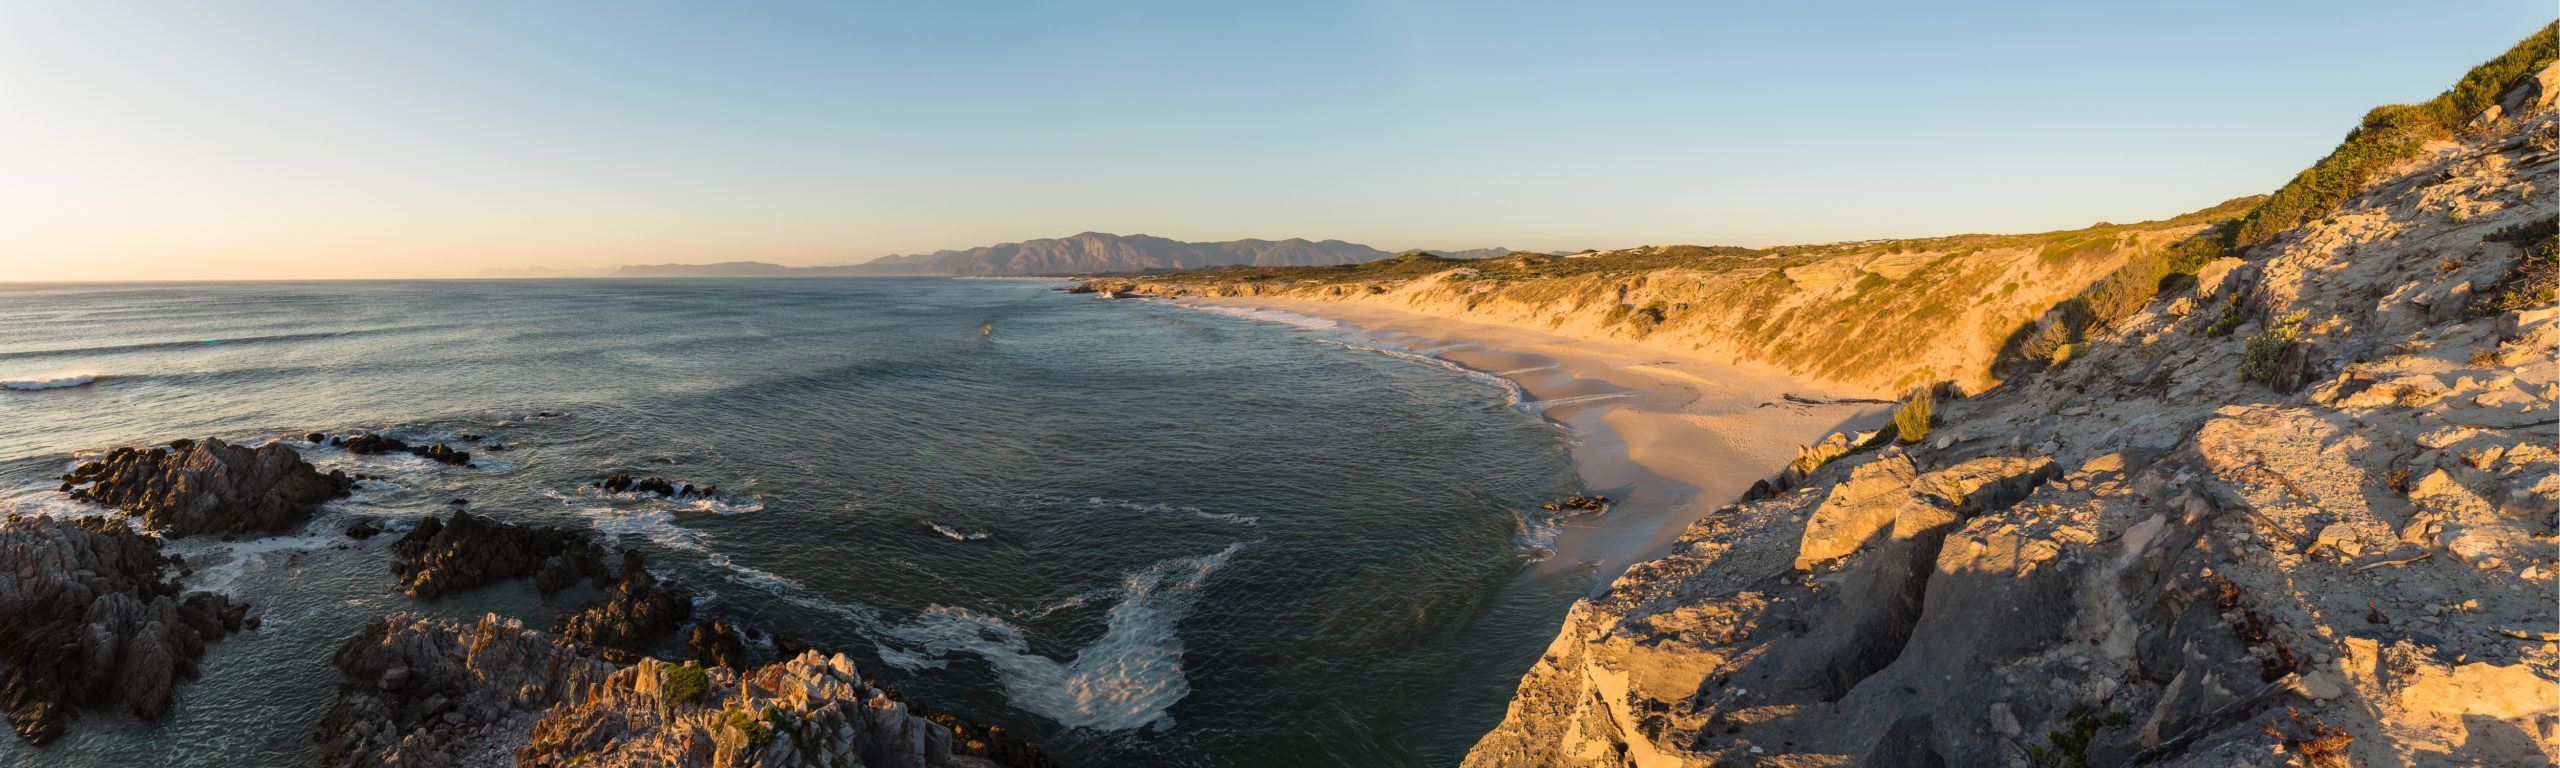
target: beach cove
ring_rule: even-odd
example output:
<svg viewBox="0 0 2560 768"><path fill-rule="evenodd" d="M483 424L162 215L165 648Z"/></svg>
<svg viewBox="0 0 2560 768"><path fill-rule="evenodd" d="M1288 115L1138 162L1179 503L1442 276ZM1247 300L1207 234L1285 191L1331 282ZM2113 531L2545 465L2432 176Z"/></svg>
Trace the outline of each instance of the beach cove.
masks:
<svg viewBox="0 0 2560 768"><path fill-rule="evenodd" d="M1608 495L1614 502L1604 514L1569 516L1542 546L1551 553L1537 567L1546 571L1587 564L1595 574L1594 590L1604 587L1629 565L1659 555L1690 523L1738 497L1755 482L1776 475L1803 446L1841 429L1870 429L1890 417L1891 406L1856 388L1814 382L1762 365L1612 341L1575 337L1520 325L1453 318L1380 304L1257 296L1175 299L1177 303L1198 307L1272 311L1339 322L1355 329L1343 338L1352 346L1423 357L1510 382L1526 407L1572 434L1571 460L1589 492Z"/></svg>

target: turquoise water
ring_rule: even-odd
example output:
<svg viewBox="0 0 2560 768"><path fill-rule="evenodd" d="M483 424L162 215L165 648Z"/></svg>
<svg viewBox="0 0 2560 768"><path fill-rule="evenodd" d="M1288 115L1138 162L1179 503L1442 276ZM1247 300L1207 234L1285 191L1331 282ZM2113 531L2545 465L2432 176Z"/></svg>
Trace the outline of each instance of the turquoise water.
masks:
<svg viewBox="0 0 2560 768"><path fill-rule="evenodd" d="M1046 282L918 279L397 282L0 287L0 381L95 380L73 387L0 391L0 508L86 513L51 489L77 452L191 436L254 442L319 430L379 429L413 440L485 435L477 469L306 448L315 464L388 477L332 507L303 534L253 542L180 541L197 587L229 590L259 606L266 627L218 642L168 718L86 715L52 747L0 746L0 762L57 765L270 765L308 762L303 733L335 685L326 650L373 614L410 609L460 616L493 609L544 622L555 608L514 584L429 604L391 593L383 536L360 544L335 533L359 516L404 525L461 497L482 514L583 526L650 552L657 566L707 592L712 605L856 654L866 673L942 710L1028 732L1074 765L1452 765L1494 723L1588 573L1532 574L1523 511L1576 490L1561 431L1508 403L1504 390L1457 371L1323 342L1347 331L1226 316L1161 303L1068 296ZM580 486L614 471L720 485L721 499L680 503L599 495Z"/></svg>

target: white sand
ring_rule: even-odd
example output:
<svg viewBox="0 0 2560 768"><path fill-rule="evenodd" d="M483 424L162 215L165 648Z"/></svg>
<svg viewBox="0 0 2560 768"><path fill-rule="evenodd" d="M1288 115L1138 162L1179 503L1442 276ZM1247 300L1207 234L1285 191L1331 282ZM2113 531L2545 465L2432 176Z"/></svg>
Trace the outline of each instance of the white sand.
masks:
<svg viewBox="0 0 2560 768"><path fill-rule="evenodd" d="M1572 459L1587 488L1618 501L1607 514L1573 518L1554 544L1555 554L1544 566L1551 569L1593 564L1600 589L1631 564L1660 554L1690 522L1739 497L1754 481L1772 476L1796 455L1796 448L1851 423L1870 426L1885 418L1891 406L1872 404L1804 405L1783 400L1785 393L1821 400L1862 395L1856 391L1801 380L1765 366L1674 354L1619 343L1567 337L1531 328L1480 323L1367 304L1256 297L1195 300L1204 304L1270 308L1341 321L1379 335L1379 340L1416 351L1465 344L1435 354L1439 358L1516 380L1534 401L1549 402L1544 415L1565 425L1575 437Z"/></svg>

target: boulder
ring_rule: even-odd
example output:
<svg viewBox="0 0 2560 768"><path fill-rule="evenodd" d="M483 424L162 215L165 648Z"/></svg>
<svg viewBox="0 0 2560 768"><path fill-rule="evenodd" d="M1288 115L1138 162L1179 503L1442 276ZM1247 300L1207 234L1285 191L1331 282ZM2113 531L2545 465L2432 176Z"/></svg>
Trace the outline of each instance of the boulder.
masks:
<svg viewBox="0 0 2560 768"><path fill-rule="evenodd" d="M275 442L254 449L209 440L178 440L165 447L115 449L99 460L80 464L65 480L63 489L75 498L102 503L142 518L143 523L165 536L176 538L199 534L281 533L302 526L319 504L348 494L356 482L337 470L322 475L288 446Z"/></svg>
<svg viewBox="0 0 2560 768"><path fill-rule="evenodd" d="M181 594L179 585L162 573L177 560L161 554L159 541L111 519L13 515L0 522L0 623L12 628L0 636L0 708L20 737L39 746L64 734L69 719L81 709L121 711L150 719L170 707L177 681L194 677L206 644L248 624L247 607L206 591Z"/></svg>
<svg viewBox="0 0 2560 768"><path fill-rule="evenodd" d="M585 577L602 589L613 582L605 566L606 552L583 534L554 527L506 523L457 509L445 518L427 517L395 543L393 568L405 593L422 598L434 598L498 580L532 577L540 590L553 593Z"/></svg>

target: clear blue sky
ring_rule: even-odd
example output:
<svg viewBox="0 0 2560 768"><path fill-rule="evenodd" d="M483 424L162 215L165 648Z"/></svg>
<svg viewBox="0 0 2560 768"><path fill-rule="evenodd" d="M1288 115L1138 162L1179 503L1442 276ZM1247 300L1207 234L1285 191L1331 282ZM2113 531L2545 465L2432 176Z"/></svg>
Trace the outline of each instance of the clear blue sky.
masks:
<svg viewBox="0 0 2560 768"><path fill-rule="evenodd" d="M1195 239L1334 237L1388 247L1602 248L1662 242L1757 245L1988 231L2034 231L2166 216L2274 187L2329 149L2370 105L2424 99L2554 17L2550 0L2456 3L1917 3L1101 2L993 3L9 2L0 17L0 279L463 275L485 266L753 259L808 265L1097 230Z"/></svg>

